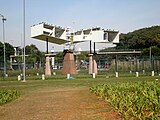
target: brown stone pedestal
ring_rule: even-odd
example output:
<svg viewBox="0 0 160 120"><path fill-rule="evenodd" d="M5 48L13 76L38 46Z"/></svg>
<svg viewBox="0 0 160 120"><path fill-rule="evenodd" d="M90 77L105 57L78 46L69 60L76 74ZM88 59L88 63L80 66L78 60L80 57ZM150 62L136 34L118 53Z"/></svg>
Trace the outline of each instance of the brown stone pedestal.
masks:
<svg viewBox="0 0 160 120"><path fill-rule="evenodd" d="M45 71L45 75L47 76L51 76L51 74L50 61L49 56L46 56L46 60Z"/></svg>
<svg viewBox="0 0 160 120"><path fill-rule="evenodd" d="M89 54L89 74L92 74L93 72L93 60L92 57L93 59L93 54Z"/></svg>
<svg viewBox="0 0 160 120"><path fill-rule="evenodd" d="M95 58L93 61L93 73L98 74L97 69L97 64Z"/></svg>
<svg viewBox="0 0 160 120"><path fill-rule="evenodd" d="M74 58L73 52L67 51L64 56L63 66L62 70L62 74L66 74L64 75L69 74L77 74L76 70L76 66Z"/></svg>
<svg viewBox="0 0 160 120"><path fill-rule="evenodd" d="M89 74L93 74L93 73L97 74L98 73L97 70L97 64L95 59L93 59L93 54L89 54Z"/></svg>

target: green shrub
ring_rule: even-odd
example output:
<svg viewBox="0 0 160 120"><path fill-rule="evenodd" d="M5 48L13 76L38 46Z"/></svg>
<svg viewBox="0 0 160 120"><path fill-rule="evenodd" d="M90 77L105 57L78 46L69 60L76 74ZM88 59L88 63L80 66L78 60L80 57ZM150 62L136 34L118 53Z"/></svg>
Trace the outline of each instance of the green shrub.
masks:
<svg viewBox="0 0 160 120"><path fill-rule="evenodd" d="M11 101L15 99L19 96L20 96L20 92L16 90L1 90L0 93L0 105L4 104Z"/></svg>
<svg viewBox="0 0 160 120"><path fill-rule="evenodd" d="M119 84L121 83L111 84L106 84L95 86L90 88L90 91L98 95L102 98L103 98L118 110L118 112L122 114L122 116L126 119L135 119L137 120L150 119L148 120L152 119L156 120L160 119L160 85L159 83L155 81L156 82L145 82L131 83L127 83Z"/></svg>

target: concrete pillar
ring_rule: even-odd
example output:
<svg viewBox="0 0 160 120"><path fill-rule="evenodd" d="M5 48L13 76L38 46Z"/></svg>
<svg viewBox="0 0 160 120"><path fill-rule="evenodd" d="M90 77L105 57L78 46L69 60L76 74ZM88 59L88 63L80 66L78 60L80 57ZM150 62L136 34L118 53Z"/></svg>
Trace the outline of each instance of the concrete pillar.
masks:
<svg viewBox="0 0 160 120"><path fill-rule="evenodd" d="M93 60L93 73L98 74L97 69L97 65L96 60Z"/></svg>
<svg viewBox="0 0 160 120"><path fill-rule="evenodd" d="M50 64L50 60L49 56L46 56L46 60L45 71L45 76L51 76L51 71Z"/></svg>
<svg viewBox="0 0 160 120"><path fill-rule="evenodd" d="M89 74L92 74L93 72L93 54L89 54Z"/></svg>

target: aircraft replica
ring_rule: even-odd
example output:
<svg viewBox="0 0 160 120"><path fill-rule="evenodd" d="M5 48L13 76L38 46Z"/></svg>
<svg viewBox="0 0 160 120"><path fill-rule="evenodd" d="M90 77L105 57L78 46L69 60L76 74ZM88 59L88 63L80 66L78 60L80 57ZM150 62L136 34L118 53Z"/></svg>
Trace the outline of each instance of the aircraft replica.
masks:
<svg viewBox="0 0 160 120"><path fill-rule="evenodd" d="M83 29L75 32L72 32L71 28L63 28L59 26L54 25L43 22L42 23L36 24L32 26L31 27L31 37L39 40L46 41L46 46L47 50L46 57L46 64L45 75L50 76L51 74L49 58L49 57L53 55L48 54L48 42L61 45L65 45L66 46L64 51L65 51L64 59L63 63L62 74L76 74L76 65L74 59L73 52L74 48L74 44L84 42L90 41L89 68L89 74L96 73L97 75L97 66L96 61L92 59L93 53L92 55L91 48L91 42L95 43L105 43L103 44L110 43L119 43L119 31L107 29L108 30L102 29L99 27L95 27L87 29Z"/></svg>

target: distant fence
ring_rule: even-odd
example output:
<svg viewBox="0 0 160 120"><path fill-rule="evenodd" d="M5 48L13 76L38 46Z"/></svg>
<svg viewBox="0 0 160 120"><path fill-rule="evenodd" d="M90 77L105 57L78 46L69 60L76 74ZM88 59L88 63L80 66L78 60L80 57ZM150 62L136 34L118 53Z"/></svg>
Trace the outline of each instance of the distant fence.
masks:
<svg viewBox="0 0 160 120"><path fill-rule="evenodd" d="M136 72L138 72L145 75L150 74L153 70L155 73L155 75L159 75L160 73L160 56L141 56L143 57L137 56L127 56L117 55L111 56L107 55L104 55L96 57L97 66L99 75L110 74L115 74L115 72L118 72L122 74L133 74ZM44 74L45 65L45 61L41 61L43 62L37 62L33 63L29 62L26 62L26 75L30 76L31 75L33 76L39 74ZM8 76L13 76L17 77L19 75L23 73L23 63L13 63L7 62L6 65L7 69L6 69ZM78 74L82 74L86 75L88 74L89 60L77 59L76 62ZM63 64L62 62L58 63L56 60L54 66L51 66L52 72L57 72L57 75L61 75L61 70L63 66ZM0 63L0 78L4 77L4 65L2 61Z"/></svg>
<svg viewBox="0 0 160 120"><path fill-rule="evenodd" d="M97 63L100 69L102 65L102 68L107 67L108 64L110 68L110 70L114 71L125 72L130 71L128 72L133 71L141 71L145 72L144 71L148 72L153 70L157 72L159 72L160 70L160 57L158 56L156 56L151 58L147 56L145 57L140 57L134 56L136 57L129 58L129 59L116 57L116 58L109 61L107 59L105 60L97 60Z"/></svg>

